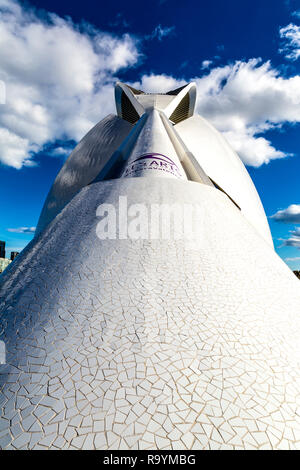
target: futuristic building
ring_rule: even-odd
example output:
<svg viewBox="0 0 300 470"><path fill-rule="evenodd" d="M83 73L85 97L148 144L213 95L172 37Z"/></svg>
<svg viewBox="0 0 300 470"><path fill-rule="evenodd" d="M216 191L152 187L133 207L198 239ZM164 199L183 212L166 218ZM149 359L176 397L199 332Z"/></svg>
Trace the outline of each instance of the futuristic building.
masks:
<svg viewBox="0 0 300 470"><path fill-rule="evenodd" d="M117 115L110 115L96 125L75 148L59 173L49 193L39 220L36 236L1 276L0 299L0 339L5 343L7 364L0 366L0 447L4 449L300 449L300 296L299 281L274 251L267 221L258 194L240 159L223 138L206 120L194 114L196 88L193 83L165 94L148 94L117 82L115 91ZM189 229L178 237L178 226L184 226L187 219ZM164 211L170 207L176 212L171 222ZM168 236L162 230L170 221Z"/></svg>

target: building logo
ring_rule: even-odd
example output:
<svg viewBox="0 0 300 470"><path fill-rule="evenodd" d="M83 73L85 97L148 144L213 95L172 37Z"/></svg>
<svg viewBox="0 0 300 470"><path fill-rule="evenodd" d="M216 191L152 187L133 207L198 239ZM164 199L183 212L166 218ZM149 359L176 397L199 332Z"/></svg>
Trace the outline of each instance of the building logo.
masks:
<svg viewBox="0 0 300 470"><path fill-rule="evenodd" d="M168 157L162 154L156 153L148 153L142 155L135 159L132 163L127 166L124 176L125 177L137 176L140 173L146 170L156 171L160 171L171 174L180 179L182 175L177 165Z"/></svg>

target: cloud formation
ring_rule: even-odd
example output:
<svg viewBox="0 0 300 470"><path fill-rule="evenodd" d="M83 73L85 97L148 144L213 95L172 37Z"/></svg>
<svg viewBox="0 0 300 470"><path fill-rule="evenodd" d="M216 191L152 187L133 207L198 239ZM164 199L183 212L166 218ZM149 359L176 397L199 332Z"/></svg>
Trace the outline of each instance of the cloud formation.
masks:
<svg viewBox="0 0 300 470"><path fill-rule="evenodd" d="M151 34L146 36L145 39L152 39L156 38L160 41L165 37L170 35L174 33L175 29L175 26L168 27L164 27L159 24L153 31Z"/></svg>
<svg viewBox="0 0 300 470"><path fill-rule="evenodd" d="M0 79L6 83L6 104L1 106L0 125L0 162L17 168L33 165L33 154L42 149L45 143L59 139L73 139L77 141L102 117L113 110L113 88L114 74L123 68L134 66L139 61L138 41L127 33L120 37L96 30L90 25L76 25L53 14L38 15L34 10L26 10L17 1L7 0L0 0Z"/></svg>
<svg viewBox="0 0 300 470"><path fill-rule="evenodd" d="M207 69L212 65L213 61L211 60L203 60L201 66L201 68L204 69L202 70Z"/></svg>
<svg viewBox="0 0 300 470"><path fill-rule="evenodd" d="M287 209L280 210L273 214L270 218L278 222L300 224L300 204L293 204L286 208ZM293 232L291 232L298 235L296 236L300 236L300 228L298 228Z"/></svg>
<svg viewBox="0 0 300 470"><path fill-rule="evenodd" d="M173 89L175 89L186 84L185 80L176 79L176 78L163 74L158 75L152 74L148 75L146 74L141 77L140 81L133 83L133 86L141 89L149 93L164 93Z"/></svg>
<svg viewBox="0 0 300 470"><path fill-rule="evenodd" d="M245 163L257 167L271 160L288 156L285 152L275 149L270 142L262 134L267 131L288 122L300 122L300 75L286 79L280 76L279 72L271 66L269 61L264 63L258 58L247 61L237 61L233 64L223 67L213 68L208 75L200 79L195 78L198 89L198 112L208 119L222 132L242 158Z"/></svg>
<svg viewBox="0 0 300 470"><path fill-rule="evenodd" d="M297 227L292 231L289 232L293 234L292 235L299 237L300 237L300 227Z"/></svg>
<svg viewBox="0 0 300 470"><path fill-rule="evenodd" d="M296 17L299 18L300 18L300 10L295 10L297 11L293 11L291 14L291 15Z"/></svg>
<svg viewBox="0 0 300 470"><path fill-rule="evenodd" d="M34 233L36 229L36 227L20 227L18 228L8 228L7 231L15 233Z"/></svg>
<svg viewBox="0 0 300 470"><path fill-rule="evenodd" d="M270 218L278 222L287 223L300 224L300 204L293 204L285 209L277 211L274 215L273 214ZM289 238L283 239L278 239L283 242L281 246L287 246L294 247L300 249L300 227L295 227L294 229L289 231ZM286 261L293 261L299 258L286 258Z"/></svg>
<svg viewBox="0 0 300 470"><path fill-rule="evenodd" d="M279 33L282 40L283 38L283 45L279 52L283 53L287 59L294 61L298 59L300 55L300 26L291 23L283 28L280 28ZM294 12L294 16L300 16L300 12Z"/></svg>
<svg viewBox="0 0 300 470"><path fill-rule="evenodd" d="M300 249L300 237L291 237L287 239L282 239L283 242L282 246L288 246Z"/></svg>

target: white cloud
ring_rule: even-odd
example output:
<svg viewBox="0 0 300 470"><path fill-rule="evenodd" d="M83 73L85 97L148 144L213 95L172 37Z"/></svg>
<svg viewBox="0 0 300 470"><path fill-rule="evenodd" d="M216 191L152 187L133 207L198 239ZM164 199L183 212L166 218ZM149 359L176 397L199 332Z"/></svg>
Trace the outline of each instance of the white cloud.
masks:
<svg viewBox="0 0 300 470"><path fill-rule="evenodd" d="M300 260L300 257L289 257L284 259L286 260L284 261L296 261Z"/></svg>
<svg viewBox="0 0 300 470"><path fill-rule="evenodd" d="M72 152L73 148L59 146L47 151L47 155L49 155L53 157L62 157L60 156L67 157Z"/></svg>
<svg viewBox="0 0 300 470"><path fill-rule="evenodd" d="M18 228L8 228L7 231L15 233L34 233L36 229L36 227L20 227Z"/></svg>
<svg viewBox="0 0 300 470"><path fill-rule="evenodd" d="M213 62L212 60L204 60L203 62L202 60L201 68L204 69L208 69Z"/></svg>
<svg viewBox="0 0 300 470"><path fill-rule="evenodd" d="M276 221L286 223L293 223L297 224L300 223L300 204L293 204L291 205L285 209L277 211L277 212L270 217ZM291 232L294 236L300 237L300 228L296 228L295 230Z"/></svg>
<svg viewBox="0 0 300 470"><path fill-rule="evenodd" d="M300 55L300 26L291 23L283 28L280 28L279 32L280 36L283 40L283 47L278 52L284 53L286 58L294 61L298 59ZM293 12L298 14L300 12Z"/></svg>
<svg viewBox="0 0 300 470"><path fill-rule="evenodd" d="M0 128L0 161L5 164L17 168L21 168L23 165L28 166L33 166L34 162L31 158L32 152L35 150L39 150L37 146L30 142L29 138L23 138L19 136L14 132L4 128Z"/></svg>
<svg viewBox="0 0 300 470"><path fill-rule="evenodd" d="M170 35L174 33L175 27L175 26L168 27L164 27L159 24L153 31L150 35L145 36L145 39L151 39L149 40L156 38L160 41L165 37Z"/></svg>
<svg viewBox="0 0 300 470"><path fill-rule="evenodd" d="M275 214L270 217L276 221L285 223L289 223L300 224L300 204L291 204L288 208L281 210L277 211ZM300 249L300 227L295 227L294 229L289 231L289 238L285 239L278 239L283 242L281 246L288 246L298 248ZM286 261L293 261L299 258L286 258Z"/></svg>
<svg viewBox="0 0 300 470"><path fill-rule="evenodd" d="M53 14L41 17L33 10L29 10L12 0L0 0L0 79L6 84L6 105L1 105L0 126L0 162L18 168L32 164L32 153L42 149L47 142L62 139L78 140L100 119L114 110L113 91L114 73L123 68L133 66L139 61L138 43L135 38L127 34L119 37L93 29L90 25L78 26Z"/></svg>
<svg viewBox="0 0 300 470"><path fill-rule="evenodd" d="M259 59L252 59L246 62L238 61L233 64L212 69L208 75L195 79L198 89L198 112L212 122L225 136L237 151L244 162L249 165L258 166L271 160L284 157L288 154L280 150L275 149L272 145L262 134L268 130L281 126L285 123L293 123L300 122L300 76L285 78L281 77L278 71L272 67L269 61L264 63Z"/></svg>
<svg viewBox="0 0 300 470"><path fill-rule="evenodd" d="M148 75L143 75L140 81L133 83L133 86L138 88L146 92L151 93L164 93L173 89L175 89L186 84L187 81L178 79L163 74L159 75L152 74Z"/></svg>
<svg viewBox="0 0 300 470"><path fill-rule="evenodd" d="M283 242L282 246L288 246L300 249L300 238L296 237L291 237L287 239L281 239Z"/></svg>
<svg viewBox="0 0 300 470"><path fill-rule="evenodd" d="M271 159L283 158L288 155L279 150L276 150L268 140L260 136L256 136L256 127L250 127L239 130L225 131L222 133L227 140L236 151L246 165L258 167L265 163L269 163Z"/></svg>
<svg viewBox="0 0 300 470"><path fill-rule="evenodd" d="M294 16L298 18L300 18L300 10L295 10L297 11L293 11L291 15Z"/></svg>

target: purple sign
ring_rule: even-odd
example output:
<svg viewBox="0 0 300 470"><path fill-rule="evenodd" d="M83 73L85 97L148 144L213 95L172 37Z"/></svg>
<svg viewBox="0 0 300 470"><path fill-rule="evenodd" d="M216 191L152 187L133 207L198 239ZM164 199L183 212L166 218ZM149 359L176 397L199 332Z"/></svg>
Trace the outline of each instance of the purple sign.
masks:
<svg viewBox="0 0 300 470"><path fill-rule="evenodd" d="M124 176L136 176L136 174L145 171L152 170L161 171L172 174L172 175L180 178L182 176L178 167L170 158L162 154L156 153L148 153L140 156L130 163L126 169Z"/></svg>

